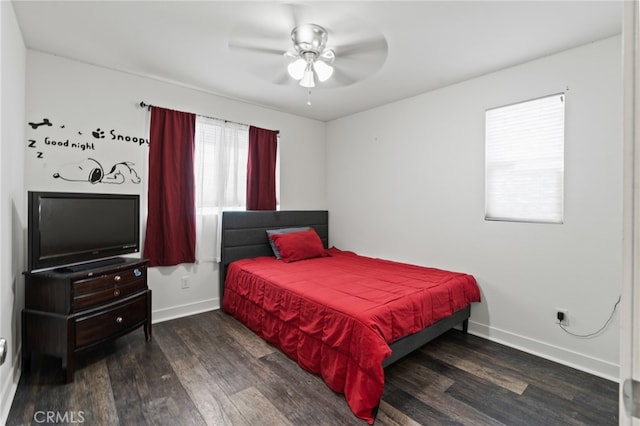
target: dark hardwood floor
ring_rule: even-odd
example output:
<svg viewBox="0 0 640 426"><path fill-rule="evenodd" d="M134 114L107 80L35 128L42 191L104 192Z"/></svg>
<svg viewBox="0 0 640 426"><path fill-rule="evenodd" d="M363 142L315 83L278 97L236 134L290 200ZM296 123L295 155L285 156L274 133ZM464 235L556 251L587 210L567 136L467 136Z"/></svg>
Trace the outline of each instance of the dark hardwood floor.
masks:
<svg viewBox="0 0 640 426"><path fill-rule="evenodd" d="M31 371L23 373L8 419L8 425L37 424L138 425L362 425L367 424L353 416L342 395L334 393L317 377L304 371L283 354L264 342L231 317L219 311L154 324L152 343L146 343L141 329L78 357L74 383L63 385L59 359L34 356ZM618 384L458 331L451 331L386 369L385 390L375 425L618 425Z"/></svg>

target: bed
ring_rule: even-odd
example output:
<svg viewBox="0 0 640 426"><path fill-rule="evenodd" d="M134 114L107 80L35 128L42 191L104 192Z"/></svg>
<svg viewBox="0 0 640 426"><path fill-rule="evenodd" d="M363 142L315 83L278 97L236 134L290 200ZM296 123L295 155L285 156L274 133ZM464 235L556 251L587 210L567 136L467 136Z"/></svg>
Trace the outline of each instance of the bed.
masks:
<svg viewBox="0 0 640 426"><path fill-rule="evenodd" d="M261 337L276 346L305 369L320 376L332 390L344 394L349 406L356 416L373 424L384 386L384 368L448 330L459 325L467 332L471 303L480 301L480 292L472 275L369 258L328 246L328 211L248 211L250 212L223 212L220 276L220 292L223 310L236 318ZM266 230L305 227L311 227L324 254L295 262L284 262L275 258Z"/></svg>

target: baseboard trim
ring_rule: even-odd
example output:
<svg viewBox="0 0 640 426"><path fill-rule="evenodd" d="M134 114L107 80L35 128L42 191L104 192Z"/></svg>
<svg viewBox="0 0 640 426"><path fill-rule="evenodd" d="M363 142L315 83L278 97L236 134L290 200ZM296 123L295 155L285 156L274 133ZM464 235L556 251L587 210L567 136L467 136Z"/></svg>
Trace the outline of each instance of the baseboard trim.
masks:
<svg viewBox="0 0 640 426"><path fill-rule="evenodd" d="M219 298L215 298L182 305L174 306L168 308L155 310L152 313L152 323L157 323L179 318L193 315L218 309L220 308Z"/></svg>
<svg viewBox="0 0 640 426"><path fill-rule="evenodd" d="M619 383L620 366L616 364L543 342L478 323L470 320L468 331L469 333L531 354L549 360Z"/></svg>
<svg viewBox="0 0 640 426"><path fill-rule="evenodd" d="M21 357L17 356L16 360L0 389L0 424L6 424L12 404L16 394L21 373ZM16 353L21 354L21 346Z"/></svg>

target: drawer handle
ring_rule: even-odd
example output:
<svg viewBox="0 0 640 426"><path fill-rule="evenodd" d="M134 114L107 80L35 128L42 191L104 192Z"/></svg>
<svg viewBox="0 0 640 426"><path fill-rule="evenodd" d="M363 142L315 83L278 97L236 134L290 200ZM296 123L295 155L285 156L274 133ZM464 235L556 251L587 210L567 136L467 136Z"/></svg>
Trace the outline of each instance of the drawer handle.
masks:
<svg viewBox="0 0 640 426"><path fill-rule="evenodd" d="M121 281L121 276L117 275L114 277L114 281L118 282Z"/></svg>
<svg viewBox="0 0 640 426"><path fill-rule="evenodd" d="M116 289L115 289L113 294L115 295L113 296L117 296L116 297L120 295L120 290Z"/></svg>
<svg viewBox="0 0 640 426"><path fill-rule="evenodd" d="M123 318L120 316L118 316L116 319L116 323L120 324L121 322L122 324Z"/></svg>

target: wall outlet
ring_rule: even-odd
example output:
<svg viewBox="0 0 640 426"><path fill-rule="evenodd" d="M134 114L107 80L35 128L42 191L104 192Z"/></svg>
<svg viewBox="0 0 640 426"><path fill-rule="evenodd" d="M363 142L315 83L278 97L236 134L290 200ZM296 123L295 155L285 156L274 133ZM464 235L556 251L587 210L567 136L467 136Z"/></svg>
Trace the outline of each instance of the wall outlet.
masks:
<svg viewBox="0 0 640 426"><path fill-rule="evenodd" d="M569 317L568 310L559 308L556 308L556 324L560 324L564 326L570 325L569 324Z"/></svg>
<svg viewBox="0 0 640 426"><path fill-rule="evenodd" d="M181 279L181 287L182 289L186 289L190 287L190 276L183 276Z"/></svg>

